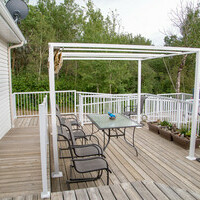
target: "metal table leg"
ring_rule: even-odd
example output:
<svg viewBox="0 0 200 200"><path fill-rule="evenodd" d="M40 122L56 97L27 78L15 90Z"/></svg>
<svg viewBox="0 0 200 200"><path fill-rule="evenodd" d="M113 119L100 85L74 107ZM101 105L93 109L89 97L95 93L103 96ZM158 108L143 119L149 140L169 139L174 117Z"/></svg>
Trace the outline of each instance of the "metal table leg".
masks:
<svg viewBox="0 0 200 200"><path fill-rule="evenodd" d="M125 133L126 129L124 129L124 140L135 149L136 152L136 156L138 156L138 152L136 148L134 142L134 138L136 126L135 128L134 126L133 131L132 140L132 144L128 141L126 139Z"/></svg>
<svg viewBox="0 0 200 200"><path fill-rule="evenodd" d="M107 147L110 141L110 136L111 132L109 128L108 130L108 134L106 134L105 130L102 130L104 134L104 141L103 146L103 150L104 152ZM108 140L106 144L105 143L105 135L109 136L108 137Z"/></svg>

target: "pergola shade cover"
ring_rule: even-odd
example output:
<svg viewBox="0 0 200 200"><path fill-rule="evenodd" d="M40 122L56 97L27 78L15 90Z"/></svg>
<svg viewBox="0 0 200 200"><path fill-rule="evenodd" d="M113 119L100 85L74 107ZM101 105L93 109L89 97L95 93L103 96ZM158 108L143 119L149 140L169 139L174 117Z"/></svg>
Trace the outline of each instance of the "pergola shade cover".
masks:
<svg viewBox="0 0 200 200"><path fill-rule="evenodd" d="M163 47L151 46L131 45L109 44L101 44L79 43L49 43L49 74L50 96L51 105L52 125L53 141L54 163L54 170L55 168L54 177L62 176L59 170L58 162L57 141L56 113L55 86L54 63L54 50L58 49L62 52L62 56L63 60L119 60L138 61L138 108L140 108L141 84L141 75L142 61L158 58L169 57L180 55L191 54L196 54L195 82L194 89L194 97L193 108L192 121L197 122L198 108L199 91L200 75L200 49L196 48L174 47ZM197 124L198 123L192 123L191 137L190 144L190 150L189 155L187 158L191 160L194 160L196 133ZM137 116L137 120L140 124L140 109L136 109L138 110Z"/></svg>

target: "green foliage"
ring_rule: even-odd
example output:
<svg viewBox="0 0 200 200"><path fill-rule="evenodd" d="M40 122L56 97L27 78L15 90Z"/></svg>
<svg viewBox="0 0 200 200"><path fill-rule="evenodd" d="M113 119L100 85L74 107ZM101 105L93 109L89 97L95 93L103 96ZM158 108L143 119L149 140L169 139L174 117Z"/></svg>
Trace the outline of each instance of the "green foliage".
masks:
<svg viewBox="0 0 200 200"><path fill-rule="evenodd" d="M200 46L200 5L198 2L195 6L190 3L188 3L185 7L181 6L175 11L175 15L172 20L174 24L179 30L181 34L182 35L178 36L174 34L167 35L164 40L166 46L174 46L191 47L195 47L199 48ZM181 91L179 92L184 92L191 93L192 89L194 86L194 59L195 61L194 55L189 55L191 56L187 56L186 62L184 57L185 56L173 57L174 58L169 60L169 65L174 67L173 70L172 76L175 81L178 81L178 73L181 74L180 83L181 88L180 86Z"/></svg>
<svg viewBox="0 0 200 200"><path fill-rule="evenodd" d="M169 122L164 120L165 121L160 122L160 125L163 126L168 126L169 124Z"/></svg>
<svg viewBox="0 0 200 200"><path fill-rule="evenodd" d="M186 138L186 136L190 137L191 135L191 127L190 127L187 125L183 126L182 126L180 130L181 136L183 134Z"/></svg>
<svg viewBox="0 0 200 200"><path fill-rule="evenodd" d="M27 44L22 48L16 49L12 53L13 91L37 91L48 90L48 70L47 66L48 60L48 42L73 42L123 44L146 45L152 45L151 41L139 34L135 36L129 33L124 33L121 28L117 13L112 11L106 16L103 15L100 9L96 9L92 1L88 0L85 6L81 7L75 3L75 0L64 0L64 3L56 4L56 0L39 0L35 6L29 5L30 12L26 19L21 22L20 27L24 35L27 40ZM137 84L138 64L134 61L65 61L62 68L56 78L55 86L57 90L64 90L73 89L83 91L111 93L132 93L137 92ZM156 60L142 62L142 92L151 93L158 93L175 92L168 76L162 60L157 58ZM191 92L192 83L191 78L194 74L194 68L192 57L188 57L186 64L188 67L184 69L182 87L184 92ZM176 75L181 58L172 59L167 57L165 61L169 67L172 78L175 83ZM175 45L182 46L181 39L174 35L165 38L165 44L171 46ZM198 29L194 22L193 28ZM199 17L195 14L195 20Z"/></svg>

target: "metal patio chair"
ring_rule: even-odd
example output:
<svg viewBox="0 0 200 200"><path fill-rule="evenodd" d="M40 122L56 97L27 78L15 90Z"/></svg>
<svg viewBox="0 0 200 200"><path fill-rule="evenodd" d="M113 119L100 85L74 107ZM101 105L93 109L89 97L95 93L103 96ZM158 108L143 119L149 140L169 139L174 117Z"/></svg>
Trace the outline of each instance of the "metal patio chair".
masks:
<svg viewBox="0 0 200 200"><path fill-rule="evenodd" d="M137 115L137 105L135 106L126 106L124 109L124 113L122 113L130 118L132 115ZM142 113L145 101L147 98L148 97L142 96L141 95L141 100L140 111L140 115Z"/></svg>
<svg viewBox="0 0 200 200"><path fill-rule="evenodd" d="M91 136L92 137L96 139L98 144L99 144L99 140L96 136L92 134L88 135L86 135L82 127L80 130L79 128L75 129L72 129L72 126L71 121L68 120L68 118L63 118L60 114L60 112L56 110L56 115L59 122L58 133L62 133L60 132L62 131L60 127L61 127L61 125L67 126L65 125L68 124L68 127L72 130L73 136L74 134L75 139L80 139L89 140L86 138L90 138L91 140Z"/></svg>
<svg viewBox="0 0 200 200"><path fill-rule="evenodd" d="M64 149L67 150L72 149L73 152L76 157L85 157L96 156L100 156L105 157L103 153L103 151L100 145L94 143L90 144L77 144L71 128L70 129L70 124L68 121L67 124L61 126L62 133L58 135L64 138L64 139L68 144L68 148ZM62 156L59 158L70 158L72 157L68 157ZM87 136L90 137L90 136L91 135Z"/></svg>
<svg viewBox="0 0 200 200"><path fill-rule="evenodd" d="M75 130L77 129L72 129L71 123L67 120L62 120L62 117L60 118L57 116L59 120L60 126L56 126L58 127L58 136L62 137L62 139L61 140L59 139L58 141L62 141L71 140L71 138L73 138L72 144L73 142L74 147L74 152L77 157L92 156L97 155L104 156L102 148L99 146L99 142L98 138L94 135L86 135L84 131L81 129ZM88 141L92 139L90 138L95 138L97 142L97 144L87 144L83 145L83 140ZM62 151L70 149L69 148L69 144L67 148L59 148L59 152L60 158L70 158L62 156ZM77 140L78 139L82 139L82 145L77 145L75 140ZM70 133L73 137L69 137L71 136L69 135Z"/></svg>
<svg viewBox="0 0 200 200"><path fill-rule="evenodd" d="M71 114L65 114L61 115L61 113L58 105L56 103L56 109L57 115L61 116L59 117L63 116L61 117L66 116L67 116L67 119L71 121L70 122L72 126L76 126L78 128L82 128L81 124L80 124L78 119L76 115L74 114L69 113Z"/></svg>
<svg viewBox="0 0 200 200"><path fill-rule="evenodd" d="M111 173L107 162L103 156L103 152L100 146L98 146L93 144L85 145L77 145L75 139L71 130L72 129L67 126L71 126L70 125L69 121L66 125L61 127L63 131L64 136L67 142L68 142L72 164L70 166L70 171L69 180L66 181L67 184L74 183L90 181L94 181L98 179L102 176L104 169L107 173L107 186L109 183L109 173ZM79 173L84 173L97 172L97 174L95 177L85 178L71 178L72 176L72 168L73 168ZM74 153L76 157L78 153L79 154L83 154L82 155L78 157L83 157L85 158L80 158L74 157ZM68 132L70 134L67 134L67 130ZM89 148L93 148L91 149L89 151ZM86 159L85 155L86 156L88 157Z"/></svg>

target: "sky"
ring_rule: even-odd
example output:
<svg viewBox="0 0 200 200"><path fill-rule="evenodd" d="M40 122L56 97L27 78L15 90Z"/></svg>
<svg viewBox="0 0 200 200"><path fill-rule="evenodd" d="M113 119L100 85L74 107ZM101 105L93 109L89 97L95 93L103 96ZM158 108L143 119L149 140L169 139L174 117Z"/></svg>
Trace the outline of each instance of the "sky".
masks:
<svg viewBox="0 0 200 200"><path fill-rule="evenodd" d="M172 11L175 11L177 8L180 9L181 3L185 4L191 2L196 5L199 0L93 0L94 5L101 10L104 16L105 16L112 11L116 11L119 15L118 19L119 19L123 28L123 32L131 33L135 36L139 34L146 38L151 40L154 45L161 46L164 44L164 38L166 34L173 33L178 34L178 30L175 27L170 19L172 16ZM84 7L86 0L75 0L76 3ZM59 3L64 1L62 0L56 0ZM30 0L30 2L36 2L36 0Z"/></svg>

